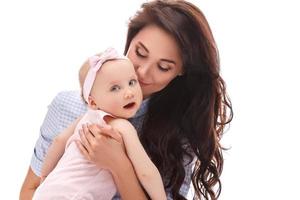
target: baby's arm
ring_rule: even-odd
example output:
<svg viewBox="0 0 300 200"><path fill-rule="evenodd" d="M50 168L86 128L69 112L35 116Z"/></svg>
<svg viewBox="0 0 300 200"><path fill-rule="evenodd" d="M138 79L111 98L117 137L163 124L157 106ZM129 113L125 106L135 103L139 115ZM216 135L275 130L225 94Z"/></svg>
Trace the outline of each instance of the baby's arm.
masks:
<svg viewBox="0 0 300 200"><path fill-rule="evenodd" d="M166 195L163 184L162 179L158 170L146 153L139 139L136 131L129 121L122 119L113 119L109 124L114 128L119 131L122 136L128 156L130 159L133 165L138 178L152 200L162 200L166 199Z"/></svg>
<svg viewBox="0 0 300 200"><path fill-rule="evenodd" d="M41 172L41 180L42 182L55 167L59 160L62 156L63 155L66 143L69 138L74 132L76 126L79 120L78 118L75 122L74 122L60 134L55 137L50 147L49 148L44 161Z"/></svg>

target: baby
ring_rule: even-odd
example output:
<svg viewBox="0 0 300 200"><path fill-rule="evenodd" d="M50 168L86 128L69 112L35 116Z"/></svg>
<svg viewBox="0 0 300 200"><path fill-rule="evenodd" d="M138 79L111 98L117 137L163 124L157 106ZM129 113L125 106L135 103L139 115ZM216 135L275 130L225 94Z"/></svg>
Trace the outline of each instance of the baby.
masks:
<svg viewBox="0 0 300 200"><path fill-rule="evenodd" d="M35 192L33 199L47 200L48 199L104 199L112 199L116 192L116 187L113 179L109 171L99 168L84 157L76 145L76 141L80 140L79 130L83 125L90 124L108 124L120 132L125 145L126 152L132 163L139 180L151 199L166 199L166 195L164 189L161 177L156 167L149 158L139 140L135 129L127 119L133 117L139 108L143 98L141 89L137 79L133 65L126 57L118 55L115 49L110 48L99 56L94 56L89 59L90 67L85 79L83 87L83 96L88 105L88 112L55 138L47 153L42 170L42 183Z"/></svg>

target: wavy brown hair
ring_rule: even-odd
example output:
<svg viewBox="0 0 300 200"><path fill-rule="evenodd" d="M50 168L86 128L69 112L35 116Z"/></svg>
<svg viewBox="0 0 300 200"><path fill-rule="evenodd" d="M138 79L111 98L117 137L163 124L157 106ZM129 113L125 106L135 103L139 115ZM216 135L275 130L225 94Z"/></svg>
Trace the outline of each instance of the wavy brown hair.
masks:
<svg viewBox="0 0 300 200"><path fill-rule="evenodd" d="M190 158L189 162L196 156L197 161L191 176L197 199L217 199L221 191L221 183L220 178L223 166L222 148L220 141L225 125L231 121L233 116L231 103L226 93L226 86L220 74L220 67L217 47L209 25L205 17L198 7L186 1L166 0L156 0L144 4L134 17L130 19L125 52L127 52L131 41L139 31L149 24L154 24L166 31L175 38L181 52L184 70L184 74L173 79L167 87L151 96L148 109L144 121L140 138L142 144L154 163L158 168L163 178L166 188L170 190L174 199L185 199L179 192L181 186L186 175L184 168L184 158Z"/></svg>

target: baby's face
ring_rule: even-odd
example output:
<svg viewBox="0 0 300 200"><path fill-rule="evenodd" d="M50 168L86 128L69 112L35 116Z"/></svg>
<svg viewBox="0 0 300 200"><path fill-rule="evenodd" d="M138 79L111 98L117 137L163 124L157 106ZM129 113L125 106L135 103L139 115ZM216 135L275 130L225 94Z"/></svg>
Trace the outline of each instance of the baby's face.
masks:
<svg viewBox="0 0 300 200"><path fill-rule="evenodd" d="M129 118L134 116L141 104L142 100L142 92L136 76L134 68L132 64L129 60L120 59L118 60L106 61L98 72L91 91L91 95L95 102L98 109L100 109L117 117L124 118Z"/></svg>

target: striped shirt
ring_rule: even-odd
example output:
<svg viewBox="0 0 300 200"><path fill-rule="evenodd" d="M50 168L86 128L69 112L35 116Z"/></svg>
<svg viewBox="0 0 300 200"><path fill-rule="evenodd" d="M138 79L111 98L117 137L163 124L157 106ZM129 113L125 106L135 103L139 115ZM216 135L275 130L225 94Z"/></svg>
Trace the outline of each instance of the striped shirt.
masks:
<svg viewBox="0 0 300 200"><path fill-rule="evenodd" d="M48 107L48 111L46 115L42 125L40 129L40 134L35 146L31 161L31 168L36 175L40 177L42 166L46 153L54 138L66 128L80 116L84 114L87 110L87 107L81 96L79 91L62 91L56 96ZM147 110L148 100L144 100L140 108L134 117L129 121L134 125L138 132L140 132L142 122L144 115ZM193 163L185 166L186 176L184 182L181 187L180 192L183 196L187 196L190 186L191 180L191 176ZM168 199L173 199L170 191L166 190ZM120 199L119 193L112 199L116 200Z"/></svg>

